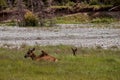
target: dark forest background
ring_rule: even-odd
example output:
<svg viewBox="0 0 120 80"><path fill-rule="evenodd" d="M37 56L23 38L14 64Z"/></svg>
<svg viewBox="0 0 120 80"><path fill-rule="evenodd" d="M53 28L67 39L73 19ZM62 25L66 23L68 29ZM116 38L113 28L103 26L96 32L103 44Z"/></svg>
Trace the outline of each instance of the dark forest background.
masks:
<svg viewBox="0 0 120 80"><path fill-rule="evenodd" d="M55 17L62 16L70 14L73 14L81 12L88 12L111 11L119 11L120 9L120 0L0 0L0 22L5 21L11 19L11 20L15 20L19 25L31 25L33 26L38 24L42 25L40 26L44 25L45 21L48 20L46 21L50 20L49 23L52 24L53 24L53 21L50 19L53 19ZM18 23L23 23L21 24Z"/></svg>

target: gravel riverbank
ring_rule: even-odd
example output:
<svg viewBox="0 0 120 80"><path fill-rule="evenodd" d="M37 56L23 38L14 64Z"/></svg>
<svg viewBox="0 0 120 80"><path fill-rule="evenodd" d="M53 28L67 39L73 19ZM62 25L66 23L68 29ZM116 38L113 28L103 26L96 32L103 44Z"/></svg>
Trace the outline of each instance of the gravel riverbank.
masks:
<svg viewBox="0 0 120 80"><path fill-rule="evenodd" d="M58 26L60 27L44 28L32 28L16 27L0 27L0 45L2 46L6 44L9 44L19 46L23 44L32 45L50 45L59 45L61 44L66 45L70 45L86 47L91 47L100 46L105 48L108 47L116 46L120 47L120 29L104 28L88 28L72 27L68 27L70 26L64 27L62 27Z"/></svg>

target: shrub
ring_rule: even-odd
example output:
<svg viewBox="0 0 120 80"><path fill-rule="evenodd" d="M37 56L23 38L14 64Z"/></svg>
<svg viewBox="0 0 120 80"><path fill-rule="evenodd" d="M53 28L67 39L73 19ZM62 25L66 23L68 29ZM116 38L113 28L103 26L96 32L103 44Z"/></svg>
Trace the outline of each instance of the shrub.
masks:
<svg viewBox="0 0 120 80"><path fill-rule="evenodd" d="M33 13L29 11L29 12L26 13L24 17L24 22L25 26L37 26L38 24L38 20L37 16L33 14Z"/></svg>

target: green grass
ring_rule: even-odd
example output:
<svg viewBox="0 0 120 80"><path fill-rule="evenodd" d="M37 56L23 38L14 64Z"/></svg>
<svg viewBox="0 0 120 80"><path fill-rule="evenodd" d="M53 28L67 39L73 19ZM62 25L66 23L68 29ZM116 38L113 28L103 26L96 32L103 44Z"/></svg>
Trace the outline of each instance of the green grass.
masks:
<svg viewBox="0 0 120 80"><path fill-rule="evenodd" d="M0 48L0 80L120 80L120 49L107 49L107 50L99 48L94 49L92 48L78 48L78 52L76 57L74 56L72 56L71 47L72 46L66 46L61 45L57 46L36 46L36 51L34 52L38 55L40 52L40 50L44 50L47 52L49 52L49 54L59 59L59 61L54 63L55 62L39 61L41 62L32 61L30 58L26 59L25 60L24 56L27 51L28 47L23 48L18 50L14 49L12 50L8 49Z"/></svg>
<svg viewBox="0 0 120 80"><path fill-rule="evenodd" d="M7 26L16 26L16 23L14 22L0 22L0 26L4 25Z"/></svg>
<svg viewBox="0 0 120 80"><path fill-rule="evenodd" d="M78 14L66 15L68 16L57 17L54 19L57 24L74 24L87 23L96 23L94 24L98 23L97 24L101 23L108 24L114 22L118 22L119 20L115 18L106 16L101 17L103 16L100 17L92 18L92 16L91 16L87 13L76 13Z"/></svg>
<svg viewBox="0 0 120 80"><path fill-rule="evenodd" d="M55 20L56 23L61 24L73 24L86 23L89 21L89 16L85 14L79 13L77 14L69 15L67 16L57 17Z"/></svg>
<svg viewBox="0 0 120 80"><path fill-rule="evenodd" d="M58 9L65 8L72 8L69 6L52 6L49 8L54 8Z"/></svg>
<svg viewBox="0 0 120 80"><path fill-rule="evenodd" d="M116 21L118 20L114 18L110 18L106 17L107 18L95 18L90 22L93 23L111 23Z"/></svg>

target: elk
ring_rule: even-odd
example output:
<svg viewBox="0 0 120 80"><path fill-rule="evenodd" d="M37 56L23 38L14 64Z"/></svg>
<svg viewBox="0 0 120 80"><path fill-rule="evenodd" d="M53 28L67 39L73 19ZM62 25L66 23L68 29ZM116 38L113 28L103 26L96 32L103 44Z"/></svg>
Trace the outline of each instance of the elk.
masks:
<svg viewBox="0 0 120 80"><path fill-rule="evenodd" d="M44 51L42 50L41 52L43 53L41 54L38 56L37 56L34 54L35 48L31 49L29 49L25 55L24 57L26 58L29 57L33 60L38 61L42 60L54 62L58 61L58 59L54 57L49 55Z"/></svg>
<svg viewBox="0 0 120 80"><path fill-rule="evenodd" d="M71 48L72 50L73 56L76 56L77 48Z"/></svg>

